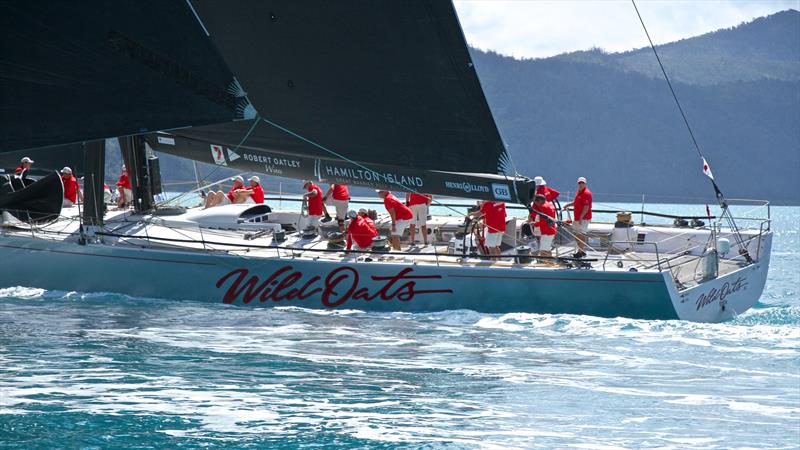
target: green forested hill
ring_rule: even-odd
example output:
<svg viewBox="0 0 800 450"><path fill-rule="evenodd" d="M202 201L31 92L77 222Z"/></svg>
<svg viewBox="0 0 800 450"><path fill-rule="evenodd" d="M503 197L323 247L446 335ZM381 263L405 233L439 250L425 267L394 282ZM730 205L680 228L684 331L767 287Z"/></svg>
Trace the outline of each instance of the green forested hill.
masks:
<svg viewBox="0 0 800 450"><path fill-rule="evenodd" d="M474 49L472 55L490 105L519 172L530 176L542 175L558 188L573 189L575 177L586 175L596 192L649 194L706 197L712 192L702 174L696 152L664 80L649 48L618 54L605 54L599 51L567 54L545 59L520 60ZM659 47L668 72L701 147L725 193L732 197L766 198L782 202L800 203L800 195L789 184L800 174L800 12L787 11L746 24Z"/></svg>

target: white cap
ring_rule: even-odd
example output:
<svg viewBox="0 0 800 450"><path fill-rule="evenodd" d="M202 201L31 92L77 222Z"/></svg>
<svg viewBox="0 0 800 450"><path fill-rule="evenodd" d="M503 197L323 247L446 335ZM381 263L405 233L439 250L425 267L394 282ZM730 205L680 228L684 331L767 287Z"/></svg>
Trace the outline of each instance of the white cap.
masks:
<svg viewBox="0 0 800 450"><path fill-rule="evenodd" d="M311 180L304 180L303 182L303 186L305 186L309 184L313 184L313 181Z"/></svg>
<svg viewBox="0 0 800 450"><path fill-rule="evenodd" d="M354 210L349 210L347 214L348 217L352 219L355 219L357 216L358 215L356 211Z"/></svg>
<svg viewBox="0 0 800 450"><path fill-rule="evenodd" d="M126 171L126 166L124 163L121 168L122 171Z"/></svg>
<svg viewBox="0 0 800 450"><path fill-rule="evenodd" d="M232 178L231 177L231 181L238 181L242 183L244 183L244 181L243 177L236 175L238 176L236 176Z"/></svg>
<svg viewBox="0 0 800 450"><path fill-rule="evenodd" d="M71 174L72 172L71 168L67 166L65 166L62 170L61 168L61 173L66 174Z"/></svg>
<svg viewBox="0 0 800 450"><path fill-rule="evenodd" d="M577 180L578 183L587 183L587 179L584 177L579 177Z"/></svg>
<svg viewBox="0 0 800 450"><path fill-rule="evenodd" d="M547 184L543 177L539 176L535 176L534 181L536 186L545 185Z"/></svg>
<svg viewBox="0 0 800 450"><path fill-rule="evenodd" d="M260 178L258 176L254 175L249 178L248 181L253 181L257 183L258 184L260 184Z"/></svg>
<svg viewBox="0 0 800 450"><path fill-rule="evenodd" d="M21 159L21 163L34 163L34 161L30 158L26 156Z"/></svg>

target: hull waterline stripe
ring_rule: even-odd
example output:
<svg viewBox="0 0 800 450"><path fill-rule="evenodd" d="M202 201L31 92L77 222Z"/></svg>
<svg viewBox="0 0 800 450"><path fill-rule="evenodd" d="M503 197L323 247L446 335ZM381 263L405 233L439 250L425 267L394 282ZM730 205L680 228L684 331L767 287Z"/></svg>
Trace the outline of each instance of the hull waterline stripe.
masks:
<svg viewBox="0 0 800 450"><path fill-rule="evenodd" d="M216 263L194 262L177 260L173 260L153 258L133 257L126 256L106 255L86 253L59 250L43 249L5 245L0 245L0 247L31 251L47 252L73 255L80 256L87 256L111 258L136 260L151 261L169 263L191 264L196 265L216 266Z"/></svg>
<svg viewBox="0 0 800 450"><path fill-rule="evenodd" d="M601 282L618 282L641 283L663 283L663 280L636 280L614 279L588 279L584 278L550 277L524 277L502 276L463 275L447 275L451 278L472 278L495 279L508 279L531 280L565 281Z"/></svg>

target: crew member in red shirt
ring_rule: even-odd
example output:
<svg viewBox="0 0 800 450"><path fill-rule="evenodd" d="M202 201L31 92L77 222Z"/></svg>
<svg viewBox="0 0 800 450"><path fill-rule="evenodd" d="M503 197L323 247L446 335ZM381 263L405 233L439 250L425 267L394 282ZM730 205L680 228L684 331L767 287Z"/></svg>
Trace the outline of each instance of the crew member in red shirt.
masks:
<svg viewBox="0 0 800 450"><path fill-rule="evenodd" d="M403 233L410 223L413 217L413 212L395 196L388 191L384 190L378 190L379 196L383 199L385 207L391 218L391 245L394 250L401 251L400 239Z"/></svg>
<svg viewBox="0 0 800 450"><path fill-rule="evenodd" d="M551 202L547 201L543 194L537 194L534 199L534 203L528 221L532 226L538 228L540 231L539 250L538 254L541 256L552 256L551 250L557 230L556 217L556 211L554 206Z"/></svg>
<svg viewBox="0 0 800 450"><path fill-rule="evenodd" d="M406 193L406 203L413 213L413 217L409 227L409 233L412 244L415 242L417 225L421 231L424 246L428 244L428 229L426 225L429 207L433 197L430 194Z"/></svg>
<svg viewBox="0 0 800 450"><path fill-rule="evenodd" d="M499 256L501 252L500 246L502 242L502 238L506 230L506 214L505 203L498 202L485 201L481 203L480 210L470 214L471 216L482 217L487 228L485 235L485 245L488 249L490 255L495 255Z"/></svg>
<svg viewBox="0 0 800 450"><path fill-rule="evenodd" d="M247 191L251 191L247 199L254 203L259 204L263 204L265 199L265 194L263 189L260 183L260 178L254 175L249 178L250 187Z"/></svg>
<svg viewBox="0 0 800 450"><path fill-rule="evenodd" d="M310 180L306 180L303 185L307 192L303 194L303 201L307 202L309 221L308 225L315 227L318 225L320 219L324 214L323 192L321 188Z"/></svg>
<svg viewBox="0 0 800 450"><path fill-rule="evenodd" d="M347 234L346 249L349 250L353 247L353 243L355 243L355 250L366 250L372 246L373 240L378 234L373 222L365 214L363 215L352 210L347 213L350 220L346 233Z"/></svg>
<svg viewBox="0 0 800 450"><path fill-rule="evenodd" d="M210 192L206 197L205 206L206 209L212 207L223 204L243 203L248 198L237 195L244 190L244 178L238 175L230 179L232 182L232 186L228 193L223 192L222 190L214 192L215 191Z"/></svg>
<svg viewBox="0 0 800 450"><path fill-rule="evenodd" d="M132 203L133 199L132 190L132 184L129 178L127 170L125 164L122 167L122 172L116 184L117 188L118 196L117 203L117 207L121 208L128 204Z"/></svg>
<svg viewBox="0 0 800 450"><path fill-rule="evenodd" d="M77 202L79 197L82 204L84 200L83 194L81 191L79 184L74 176L70 167L64 167L60 172L63 185L63 195L64 197L62 207L73 207Z"/></svg>
<svg viewBox="0 0 800 450"><path fill-rule="evenodd" d="M573 230L574 228L577 247L577 251L572 257L579 258L586 256L585 249L586 244L585 240L592 217L592 194L587 185L587 181L585 177L579 177L577 181L578 187L575 197L572 202L564 206L564 210L573 207L574 211Z"/></svg>
<svg viewBox="0 0 800 450"><path fill-rule="evenodd" d="M557 199L560 194L560 192L547 186L546 180L540 176L536 176L534 180L536 187L535 194L539 194L544 195L547 202L553 202Z"/></svg>
<svg viewBox="0 0 800 450"><path fill-rule="evenodd" d="M344 221L348 212L350 196L347 185L341 184L330 184L329 188L322 199L327 204L329 203L336 208L336 219L339 225L340 231L344 231ZM332 196L332 200L328 199Z"/></svg>

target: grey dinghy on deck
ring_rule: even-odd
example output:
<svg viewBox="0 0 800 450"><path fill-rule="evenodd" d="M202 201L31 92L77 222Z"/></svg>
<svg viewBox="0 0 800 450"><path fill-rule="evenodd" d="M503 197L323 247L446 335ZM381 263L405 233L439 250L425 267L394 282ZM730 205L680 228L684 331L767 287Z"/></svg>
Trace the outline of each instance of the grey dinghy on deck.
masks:
<svg viewBox="0 0 800 450"><path fill-rule="evenodd" d="M19 211L6 211L0 239L0 286L25 285L57 290L102 291L150 297L264 306L282 305L406 312L469 309L484 312L564 313L715 322L729 319L757 303L766 279L771 239L768 216L753 230L724 229L717 224L692 228L627 225L625 240L618 242L614 224L594 224L590 230L601 242L585 262L560 257L553 264L515 255L521 221L511 219L505 241L511 245L505 260L489 260L457 245L461 219L434 218L438 245L399 253L343 253L320 236L292 231L302 229L304 217L251 205L231 205L170 215L154 206L152 193L158 190L157 165L147 155L144 139L134 134L174 129L170 134L153 134L147 139L154 148L221 165L299 178L526 204L531 184L527 178L502 174L509 160L477 80L452 4L441 1L320 3L313 8L291 1L252 2L228 9L222 1L154 2L143 8L139 2L83 2L76 4L0 1L0 21L10 37L4 44L3 65L0 152L85 141L86 198L83 211L70 207L45 225L27 224ZM102 213L103 139L119 136L133 180L136 210ZM715 247L726 240L741 243L740 252Z"/></svg>

